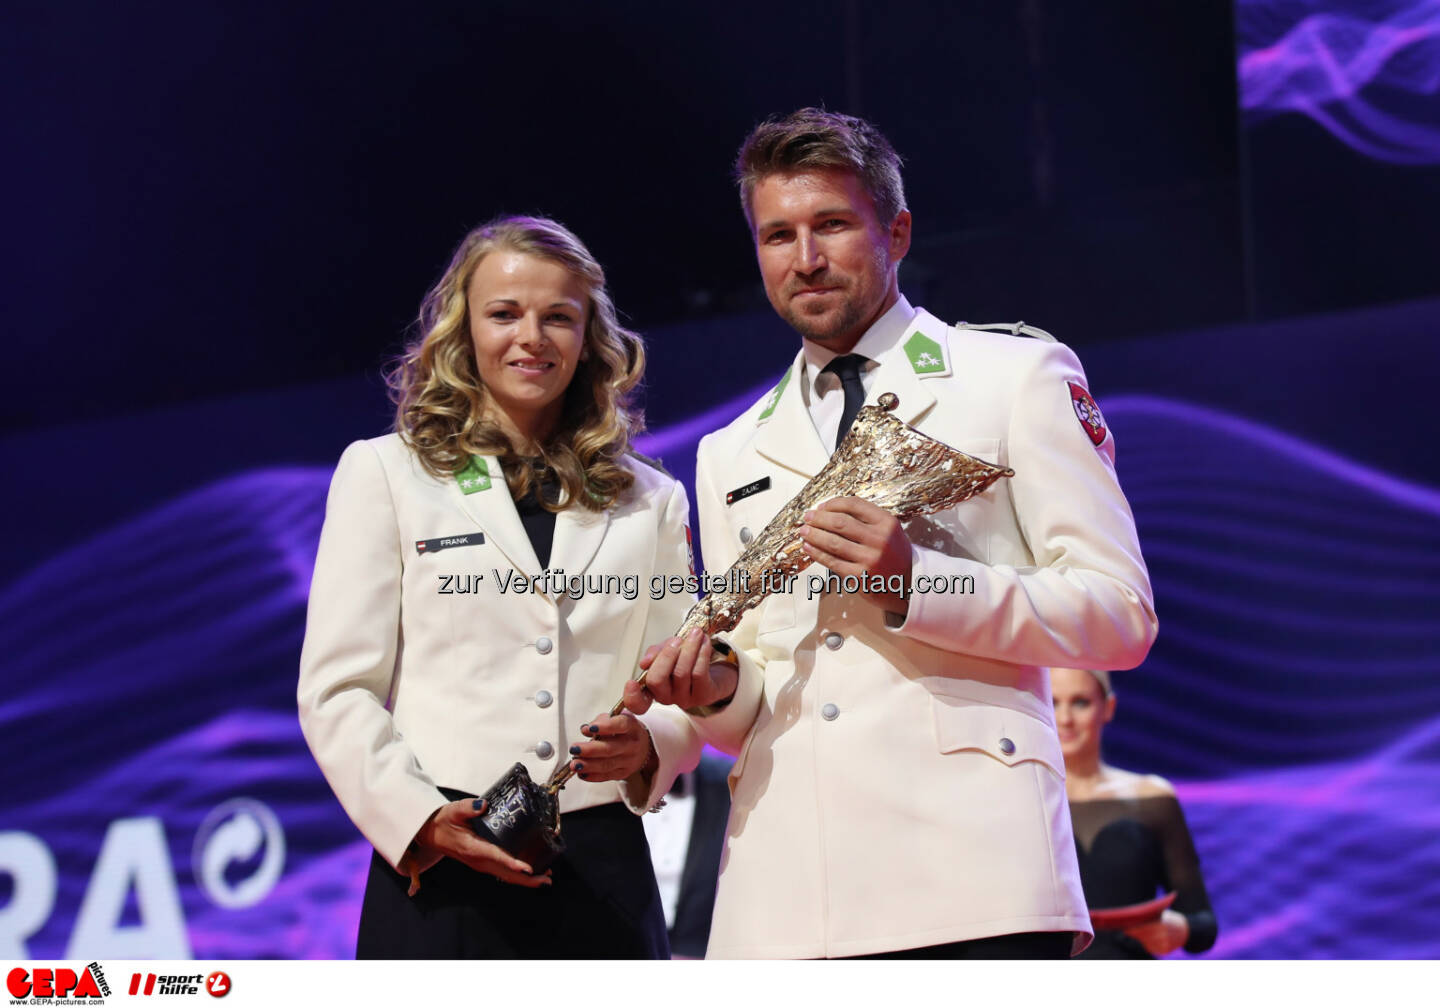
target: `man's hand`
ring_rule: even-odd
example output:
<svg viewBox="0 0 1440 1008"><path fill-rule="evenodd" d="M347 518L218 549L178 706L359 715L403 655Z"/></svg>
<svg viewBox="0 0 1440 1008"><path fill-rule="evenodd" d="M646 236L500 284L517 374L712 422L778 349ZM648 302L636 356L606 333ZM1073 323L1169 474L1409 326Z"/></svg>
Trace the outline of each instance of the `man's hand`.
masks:
<svg viewBox="0 0 1440 1008"><path fill-rule="evenodd" d="M881 577L885 586L883 590L861 592L884 610L904 616L908 611L908 597L912 568L911 544L901 524L893 515L874 504L852 497L832 499L813 511L806 511L800 534L813 558L838 576L862 575L865 582ZM901 587L898 592L890 590L897 585Z"/></svg>
<svg viewBox="0 0 1440 1008"><path fill-rule="evenodd" d="M624 702L627 709L638 714L647 711L652 700L686 709L712 706L732 699L738 683L738 672L731 664L713 662L714 653L707 636L696 628L684 639L673 637L648 649L639 662L640 668L648 670L642 686L639 682L627 682L624 688Z"/></svg>

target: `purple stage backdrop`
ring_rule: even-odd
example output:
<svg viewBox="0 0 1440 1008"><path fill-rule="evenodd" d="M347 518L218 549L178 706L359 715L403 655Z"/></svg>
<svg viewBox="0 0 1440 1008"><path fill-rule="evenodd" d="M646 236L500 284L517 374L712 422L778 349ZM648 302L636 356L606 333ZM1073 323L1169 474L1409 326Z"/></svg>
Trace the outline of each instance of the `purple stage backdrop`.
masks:
<svg viewBox="0 0 1440 1008"><path fill-rule="evenodd" d="M1170 775L1178 783L1222 927L1216 957L1428 957L1440 952L1440 688L1440 489L1386 473L1366 460L1225 409L1151 394L1100 394L1157 592L1163 633L1143 669L1116 676L1122 709L1108 741L1114 762ZM0 863L12 886L0 912L0 947L7 958L349 956L368 853L312 763L295 723L293 694L306 594L329 476L326 467L269 468L244 470L168 500L91 534L53 537L45 559L7 585L0 600L10 691L0 712L7 777ZM690 422L655 432L641 446L664 456L683 479L698 435L753 400L750 392ZM1235 336L1202 331L1178 338L1174 358L1198 357ZM1357 417L1386 416L1382 397L1356 395L1341 405ZM1303 345L1316 343L1324 319L1293 329ZM1091 363L1092 384L1103 389L1125 383ZM1282 398L1308 396L1304 385L1272 392Z"/></svg>
<svg viewBox="0 0 1440 1008"><path fill-rule="evenodd" d="M1236 4L1241 104L1249 123L1288 113L1307 115L1342 143L1370 159L1397 164L1440 165L1440 119L1435 115L1440 94L1440 0L1352 0L1346 3L1322 0L1241 0Z"/></svg>

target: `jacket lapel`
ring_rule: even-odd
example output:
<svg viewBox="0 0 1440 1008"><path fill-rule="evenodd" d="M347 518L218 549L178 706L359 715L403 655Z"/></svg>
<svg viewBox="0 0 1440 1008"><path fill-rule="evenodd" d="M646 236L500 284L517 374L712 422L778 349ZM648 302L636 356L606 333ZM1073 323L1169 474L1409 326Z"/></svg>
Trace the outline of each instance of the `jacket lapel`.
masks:
<svg viewBox="0 0 1440 1008"><path fill-rule="evenodd" d="M917 374L906 349L907 343L918 330L943 349L946 344L946 326L921 309L910 323L900 341L878 358L880 366L871 374L871 386L865 403L874 404L882 393L891 392L897 396L899 404L893 415L907 424L915 425L934 405L936 400L923 378ZM935 375L950 374L947 366L944 371Z"/></svg>
<svg viewBox="0 0 1440 1008"><path fill-rule="evenodd" d="M815 476L829 459L830 452L822 443L803 400L801 390L802 380L801 369L805 362L803 351L793 361L783 388L768 417L759 421L762 426L756 437L755 448L762 455L781 466L807 477Z"/></svg>
<svg viewBox="0 0 1440 1008"><path fill-rule="evenodd" d="M463 491L459 482L453 479L450 483L450 493L457 498L462 509L474 520L517 570L529 578L541 574L539 562L516 510L498 460L492 456L479 456L486 468L489 478L489 487L468 493Z"/></svg>
<svg viewBox="0 0 1440 1008"><path fill-rule="evenodd" d="M606 535L610 522L609 510L596 512L574 506L557 513L551 555L551 569L565 572L567 577L584 573L596 555Z"/></svg>
<svg viewBox="0 0 1440 1008"><path fill-rule="evenodd" d="M917 424L937 402L923 378L950 375L947 344L948 326L921 309L909 324L902 339L878 358L879 366L870 374L866 405L874 405L882 393L891 392L898 397L900 403L893 415L907 424ZM821 440L803 400L801 369L805 363L803 350L792 363L786 382L767 417L761 419L755 445L758 452L778 464L808 478L814 476L828 461L831 453ZM941 349L945 367L922 376L918 374L905 347L917 330Z"/></svg>

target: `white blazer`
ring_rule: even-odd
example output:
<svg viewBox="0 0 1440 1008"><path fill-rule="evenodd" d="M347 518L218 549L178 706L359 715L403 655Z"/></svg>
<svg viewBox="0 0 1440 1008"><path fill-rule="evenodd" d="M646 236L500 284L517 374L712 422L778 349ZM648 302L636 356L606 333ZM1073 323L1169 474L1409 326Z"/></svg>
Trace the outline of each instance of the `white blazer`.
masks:
<svg viewBox="0 0 1440 1008"><path fill-rule="evenodd" d="M342 456L331 485L311 589L298 692L301 727L311 751L349 817L392 866L397 866L418 829L445 800L437 784L481 794L518 760L542 784L580 736L580 726L613 706L645 647L672 634L694 599L678 591L651 598L652 577L689 574L688 502L680 483L628 457L635 487L614 508L600 514L571 508L556 516L550 571L588 578L591 586L532 582L543 574L494 457L481 458L489 476L441 479L426 474L411 451L394 434L350 445ZM589 783L574 778L560 794L561 813L618 800L642 814L665 794L677 773L695 766L701 745L684 714L657 706L645 715L661 767L646 789L640 781Z"/></svg>
<svg viewBox="0 0 1440 1008"><path fill-rule="evenodd" d="M1071 931L1082 948L1091 930L1080 886L1046 666L1126 668L1142 661L1158 629L1131 513L1115 476L1113 438L1095 445L1080 421L1069 384L1086 381L1074 355L1060 344L947 326L921 310L872 372L868 402L887 391L899 395L898 417L958 449L1016 470L981 496L909 526L915 576L942 580L949 590L913 595L903 621L853 595L826 592L807 599L810 567L790 594L774 596L744 618L731 637L742 653L741 685L728 709L696 722L702 735L738 757L731 779L734 800L709 947L710 957L837 957L911 948L1016 932ZM801 397L800 355L777 390L700 445L696 480L703 550L711 572L720 571L829 458ZM770 488L727 503L727 493L767 478Z"/></svg>

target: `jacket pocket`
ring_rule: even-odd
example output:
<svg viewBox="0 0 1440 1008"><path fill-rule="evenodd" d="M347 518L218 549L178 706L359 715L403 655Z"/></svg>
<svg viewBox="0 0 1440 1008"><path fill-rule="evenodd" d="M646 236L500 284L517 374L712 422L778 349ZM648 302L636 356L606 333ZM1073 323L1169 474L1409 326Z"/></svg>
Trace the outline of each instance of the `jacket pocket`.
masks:
<svg viewBox="0 0 1440 1008"><path fill-rule="evenodd" d="M1055 731L1048 724L1020 711L935 693L932 700L937 747L941 753L968 751L981 752L1006 765L1013 766L1030 760L1046 767L1060 780L1064 779L1063 755Z"/></svg>
<svg viewBox="0 0 1440 1008"><path fill-rule="evenodd" d="M957 450L994 465L1000 465L1000 440L995 438L971 438L967 439L960 439L954 446Z"/></svg>
<svg viewBox="0 0 1440 1008"><path fill-rule="evenodd" d="M998 485L956 507L912 520L906 527L908 537L913 544L951 556L967 558L982 563L990 563L990 541L995 529L1006 525L1002 517L1009 508L1007 480L1000 480ZM1000 465L1001 443L998 439L967 439L954 445L958 450L992 464Z"/></svg>

